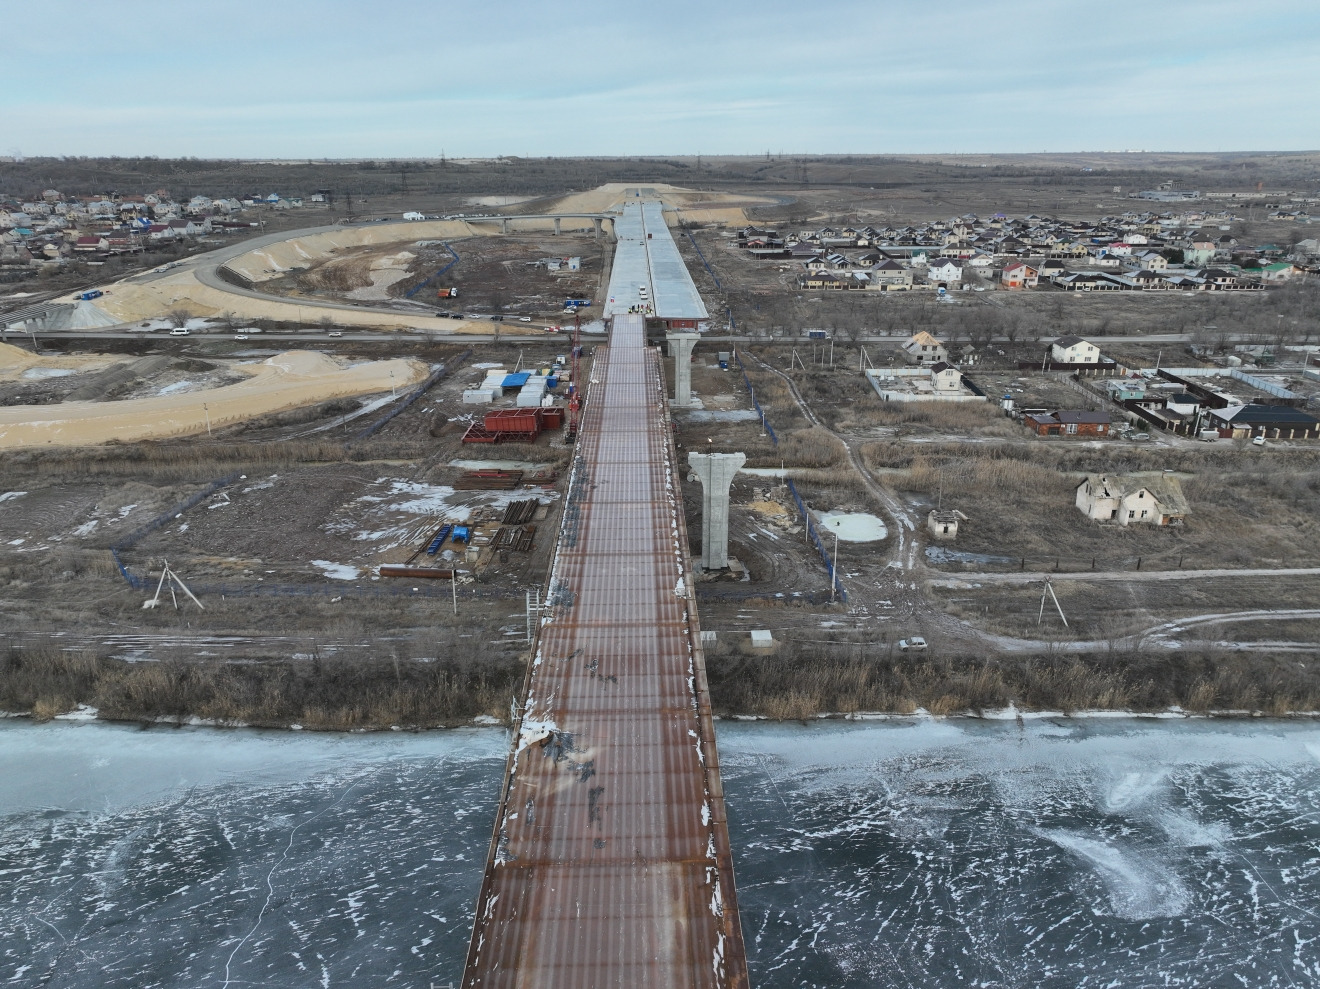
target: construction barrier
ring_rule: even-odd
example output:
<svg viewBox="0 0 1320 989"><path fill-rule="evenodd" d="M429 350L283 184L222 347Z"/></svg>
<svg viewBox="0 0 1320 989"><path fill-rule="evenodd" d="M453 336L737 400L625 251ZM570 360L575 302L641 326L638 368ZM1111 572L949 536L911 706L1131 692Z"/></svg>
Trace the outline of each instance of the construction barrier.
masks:
<svg viewBox="0 0 1320 989"><path fill-rule="evenodd" d="M438 278L444 274L460 261L459 256L450 244L446 243L442 246L449 250L454 259L451 262L431 276L405 292L405 298L411 298L420 290L433 282Z"/></svg>
<svg viewBox="0 0 1320 989"><path fill-rule="evenodd" d="M777 436L755 396L754 390L748 377L739 353L735 349L734 357L743 373L744 381L753 405L767 434L775 446L778 442Z"/></svg>
<svg viewBox="0 0 1320 989"><path fill-rule="evenodd" d="M833 589L837 592L838 598L846 604L848 599L847 594L835 570L833 561L822 540L806 506L796 489L792 480L786 480L786 484L804 521L808 537L819 553L824 563L830 578Z"/></svg>

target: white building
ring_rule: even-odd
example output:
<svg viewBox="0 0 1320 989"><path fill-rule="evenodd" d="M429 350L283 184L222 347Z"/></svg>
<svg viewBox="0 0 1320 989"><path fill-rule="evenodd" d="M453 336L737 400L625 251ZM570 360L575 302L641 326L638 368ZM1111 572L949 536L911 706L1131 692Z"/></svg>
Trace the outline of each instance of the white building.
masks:
<svg viewBox="0 0 1320 989"><path fill-rule="evenodd" d="M1188 505L1176 478L1100 475L1088 475L1076 488L1075 506L1092 520L1116 522L1121 525L1144 524L1164 526L1183 523L1188 510Z"/></svg>
<svg viewBox="0 0 1320 989"><path fill-rule="evenodd" d="M1050 358L1053 363L1064 364L1098 364L1100 360L1100 352L1097 347L1081 338L1072 335L1060 337L1052 344Z"/></svg>

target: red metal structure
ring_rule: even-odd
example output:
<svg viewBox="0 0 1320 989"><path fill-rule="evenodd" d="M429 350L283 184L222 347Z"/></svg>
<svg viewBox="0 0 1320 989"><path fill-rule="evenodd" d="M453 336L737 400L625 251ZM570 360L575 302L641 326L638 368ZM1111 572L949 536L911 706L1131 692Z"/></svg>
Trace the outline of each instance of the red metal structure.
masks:
<svg viewBox="0 0 1320 989"><path fill-rule="evenodd" d="M547 596L548 613L528 676L479 900L463 983L464 989L707 989L746 989L748 979L683 515L658 350L645 346L644 315L615 315L610 345L597 351Z"/></svg>
<svg viewBox="0 0 1320 989"><path fill-rule="evenodd" d="M574 332L572 341L571 360L571 381L569 401L569 423L567 440L570 444L575 441L578 433L581 401L580 359L581 349L580 330L581 324L580 313L575 310L574 319Z"/></svg>
<svg viewBox="0 0 1320 989"><path fill-rule="evenodd" d="M542 407L498 410L486 413L481 424L472 423L462 437L461 443L496 443L521 440L535 440L543 431L561 428L565 419L562 407Z"/></svg>

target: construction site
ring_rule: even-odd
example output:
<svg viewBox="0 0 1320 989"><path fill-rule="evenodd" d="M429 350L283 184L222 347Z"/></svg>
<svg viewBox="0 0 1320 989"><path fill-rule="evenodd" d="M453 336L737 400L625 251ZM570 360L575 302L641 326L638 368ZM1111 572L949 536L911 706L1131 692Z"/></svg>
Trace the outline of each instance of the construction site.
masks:
<svg viewBox="0 0 1320 989"><path fill-rule="evenodd" d="M463 655L499 659L488 669L463 666L451 703L394 717L377 705L233 704L215 693L132 698L102 689L105 716L183 716L332 726L459 723L478 716L507 720L561 528L582 405L609 320L636 314L660 352L678 455L741 454L746 460L730 479L724 552L706 557L703 485L684 468L678 478L691 553L709 563L694 574L717 712L785 717L875 709L965 710L1015 699L1031 687L1031 657L1101 654L1125 659L1079 696L1040 693L1040 705L1179 704L1220 676L1209 657L1234 654L1251 666L1320 642L1306 592L1312 578L1316 454L1304 443L1212 444L1156 432L1147 440L1040 441L1001 408L1108 407L1065 376L1020 369L1041 352L1035 341L1000 340L964 372L996 401L960 405L882 402L867 372L901 365L905 335L837 331L793 338L731 333L726 267L708 247L731 227L789 208L771 197L619 184L565 197L531 200L483 216L269 234L108 285L98 299L65 301L104 325L79 335L10 331L0 350L0 445L5 465L0 517L5 643L15 649L106 660L261 661L296 679L309 658L384 670ZM1095 472L1176 477L1191 508L1178 527L1102 527L1075 510L1072 491ZM89 703L111 674L98 667L73 684L17 693L9 705ZM201 601L142 610L166 563ZM1168 365L1169 343L1115 343L1114 356L1130 367ZM1257 696L1261 706L1304 707L1314 692L1306 677ZM992 656L999 672L993 691L972 684L959 665ZM932 512L960 513L956 539L935 539L927 525ZM1178 668L1140 701L1151 658ZM1060 606L1052 614L1039 606L1047 580ZM943 319L973 309L920 303ZM1314 387L1298 373L1288 385L1304 398ZM920 639L921 663L900 644Z"/></svg>

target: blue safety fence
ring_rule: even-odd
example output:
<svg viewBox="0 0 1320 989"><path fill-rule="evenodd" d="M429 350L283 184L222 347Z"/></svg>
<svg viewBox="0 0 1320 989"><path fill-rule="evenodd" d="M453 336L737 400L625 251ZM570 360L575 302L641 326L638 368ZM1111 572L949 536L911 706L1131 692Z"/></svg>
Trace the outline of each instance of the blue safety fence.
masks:
<svg viewBox="0 0 1320 989"><path fill-rule="evenodd" d="M439 367L401 401L384 415L353 436L354 441L365 439L371 436L389 422L408 408L448 374L452 368L465 362L472 353L471 348L452 360Z"/></svg>
<svg viewBox="0 0 1320 989"><path fill-rule="evenodd" d="M717 289L722 289L721 283L708 262L696 241L691 232L687 231L686 233L689 239L701 260L703 265L712 278Z"/></svg>
<svg viewBox="0 0 1320 989"><path fill-rule="evenodd" d="M766 415L756 399L754 390L748 377L739 353L734 350L734 357L743 373L744 382L754 407L767 434L775 446L778 442L777 436Z"/></svg>
<svg viewBox="0 0 1320 989"><path fill-rule="evenodd" d="M808 537L819 553L825 565L833 586L840 600L846 603L848 599L847 594L835 569L833 561L823 542L806 506L792 481L786 479L786 484L792 495L798 510L804 521Z"/></svg>
<svg viewBox="0 0 1320 989"><path fill-rule="evenodd" d="M422 282L405 292L405 298L411 298L423 288L432 283L459 262L459 256L449 243L443 245L453 255L453 260L443 268Z"/></svg>

